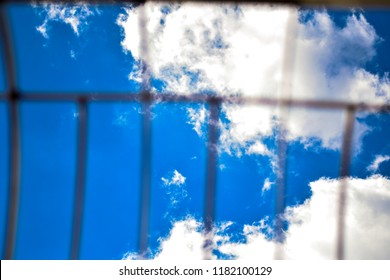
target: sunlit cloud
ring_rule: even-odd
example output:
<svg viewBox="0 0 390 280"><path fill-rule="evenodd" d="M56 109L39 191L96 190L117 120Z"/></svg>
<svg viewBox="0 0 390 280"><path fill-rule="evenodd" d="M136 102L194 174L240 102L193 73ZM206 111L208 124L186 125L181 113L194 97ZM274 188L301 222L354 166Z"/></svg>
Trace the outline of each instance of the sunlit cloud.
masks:
<svg viewBox="0 0 390 280"><path fill-rule="evenodd" d="M292 96L296 98L378 103L388 102L390 98L390 83L387 75L381 76L365 69L365 64L373 59L376 53L375 47L381 39L362 14L351 14L341 26L337 25L326 11L301 12L291 8L260 5L231 6L227 5L197 5L191 4L171 5L148 3L145 7L146 23L149 57L147 62L154 78L163 81L165 91L186 94L205 91L223 95L227 94L276 98L282 94L284 54L285 47L295 46L295 53L286 53L295 57L289 89ZM276 109L267 107L224 105L222 110L220 146L223 151L239 156L245 153L271 156L263 140L274 136L274 132L279 123L279 117ZM344 116L342 111L299 110L290 109L287 120L288 140L302 142L307 148L319 144L326 149L340 149ZM143 60L139 52L140 39L138 25L141 6L126 9L117 19L117 24L122 28L123 34L122 47L138 61ZM202 135L202 124L206 121L203 108L188 110L189 121L198 135ZM355 132L357 145L368 130L367 126L357 121ZM292 41L286 41L286 33L291 30L287 28L289 23L295 24L296 36L292 36Z"/></svg>
<svg viewBox="0 0 390 280"><path fill-rule="evenodd" d="M289 224L284 245L279 245L269 238L272 228L266 219L256 224L243 225L241 234L245 237L245 241L233 241L232 235L225 232L226 227L231 226L231 221L214 226L214 250L236 259L273 259L276 246L283 251L284 257L288 259L334 259L336 255L337 202L340 184L340 180L322 178L309 184L313 195L302 204L286 209L286 220ZM390 179L376 175L365 179L351 178L347 179L347 209L345 219L345 251L347 259L390 259L390 237L388 233L390 229ZM165 260L178 259L183 260L202 259L202 247L204 240L202 233L202 223L191 217L173 223L169 236L161 239L160 246L154 258Z"/></svg>

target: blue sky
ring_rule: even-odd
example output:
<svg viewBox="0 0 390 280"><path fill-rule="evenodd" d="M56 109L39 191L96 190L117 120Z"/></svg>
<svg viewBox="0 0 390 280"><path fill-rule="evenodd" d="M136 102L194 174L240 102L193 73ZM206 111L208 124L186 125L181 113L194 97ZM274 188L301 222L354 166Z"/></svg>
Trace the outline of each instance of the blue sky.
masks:
<svg viewBox="0 0 390 280"><path fill-rule="evenodd" d="M355 102L388 103L390 99L390 56L387 51L390 47L389 15L387 11L361 10L329 11L293 10L244 6L236 8L149 5L146 10L149 19L148 30L151 35L149 59L154 91L158 94L171 91L185 94L204 91L220 94L258 95L276 98L283 94L283 60L286 24L294 22L296 35L291 95L295 98L346 100ZM18 89L29 94L40 92L89 92L97 95L103 92L134 94L140 90L138 16L140 7L104 6L45 6L15 5L7 8L16 56ZM221 108L216 205L215 242L215 258L272 257L272 232L276 173L275 158L276 154L275 135L279 117L274 108L230 105ZM22 164L21 169L21 191L15 259L69 259L76 160L77 105L70 102L20 102ZM88 105L88 138L86 194L80 255L81 259L120 259L133 256L137 246L141 145L140 104L120 102L93 102ZM151 212L149 244L152 256L158 258L199 258L206 168L207 108L201 104L159 104L153 105L152 136L152 177ZM287 258L332 258L334 246L335 202L339 171L343 113L339 111L320 111L291 109L288 116L287 191L286 195L288 228L285 249ZM349 197L347 258L389 258L390 190L390 115L366 112L358 114L355 123ZM8 184L8 129L7 102L0 101L0 240L4 240ZM3 63L0 65L0 89L5 90ZM351 240L363 238L359 246ZM4 250L4 243L0 241L0 251Z"/></svg>

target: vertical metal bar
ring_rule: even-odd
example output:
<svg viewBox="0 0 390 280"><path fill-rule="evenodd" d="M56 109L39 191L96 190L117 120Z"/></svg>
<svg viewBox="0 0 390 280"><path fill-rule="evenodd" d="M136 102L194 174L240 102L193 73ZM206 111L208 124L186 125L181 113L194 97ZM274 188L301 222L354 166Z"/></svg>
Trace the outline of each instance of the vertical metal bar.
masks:
<svg viewBox="0 0 390 280"><path fill-rule="evenodd" d="M16 89L16 76L13 49L13 45L6 13L6 6L1 4L0 24L1 38L3 42L5 57L5 61L7 73L8 91L8 95L7 97L9 105L8 111L9 113L9 144L10 148L9 159L9 165L10 167L9 176L8 205L7 214L7 219L4 249L4 259L13 259L16 243L20 189L20 128L18 107L19 95L18 91Z"/></svg>
<svg viewBox="0 0 390 280"><path fill-rule="evenodd" d="M289 113L286 110L285 105L281 105L279 112L279 126L277 134L277 164L276 177L275 204L275 215L274 232L275 250L274 255L274 259L283 259L284 257L283 245L285 241L285 232L286 224L284 214L286 202L286 178L287 160L288 146L286 138L286 133L285 116Z"/></svg>
<svg viewBox="0 0 390 280"><path fill-rule="evenodd" d="M355 114L355 108L350 106L347 110L346 115L345 125L343 138L341 154L340 177L339 193L338 202L338 206L336 246L336 259L341 260L345 258L345 249L344 245L345 235L345 218L347 198L348 177L350 172L350 166L352 147L353 134Z"/></svg>
<svg viewBox="0 0 390 280"><path fill-rule="evenodd" d="M216 189L218 152L218 148L217 148L219 131L218 124L220 111L220 107L221 101L217 98L212 98L209 103L210 109L210 115L208 125L207 159L206 182L205 198L204 229L204 234L203 257L204 259L208 260L212 258L213 241L213 231L212 233L214 218L215 220L215 203Z"/></svg>
<svg viewBox="0 0 390 280"><path fill-rule="evenodd" d="M278 243L282 244L285 239L285 235L284 228L285 230L284 212L285 208L286 176L285 177L286 169L287 146L286 137L286 130L283 123L279 128L277 140L277 146L278 150L277 159L277 172L276 185L275 218L275 223L274 240ZM277 252L275 256L276 260L282 258L281 252Z"/></svg>
<svg viewBox="0 0 390 280"><path fill-rule="evenodd" d="M147 258L148 246L148 237L150 213L151 181L151 132L151 103L152 99L150 91L150 75L148 65L149 61L147 21L145 7L144 3L139 9L140 12L139 17L140 49L140 58L142 73L142 90L140 94L142 105L141 126L141 143L142 147L141 162L141 180L140 203L138 243L139 248L139 257L143 259Z"/></svg>
<svg viewBox="0 0 390 280"><path fill-rule="evenodd" d="M80 250L82 231L83 215L84 205L86 170L87 142L87 132L88 128L87 119L87 102L85 99L81 98L78 103L78 131L77 154L77 163L76 184L74 206L72 235L71 246L70 258L74 260L79 259L80 255Z"/></svg>
<svg viewBox="0 0 390 280"><path fill-rule="evenodd" d="M295 6L287 6L290 10L286 25L286 32L284 46L284 56L282 68L282 81L278 105L279 121L279 126L276 138L277 144L277 160L275 202L275 220L274 239L276 242L274 258L277 259L283 259L284 257L282 246L285 240L285 232L286 224L284 215L286 200L286 178L287 160L288 146L286 138L287 132L286 121L290 112L290 103L282 101L285 100L290 100L292 92L293 74L294 68L295 37L297 30L297 12Z"/></svg>
<svg viewBox="0 0 390 280"><path fill-rule="evenodd" d="M142 142L141 175L141 194L140 203L139 238L139 252L141 258L146 258L148 247L149 216L150 216L151 176L150 169L151 171L151 108L150 103L146 100L144 100L142 106L142 113L141 120L142 130L141 134Z"/></svg>
<svg viewBox="0 0 390 280"><path fill-rule="evenodd" d="M15 250L17 229L19 205L20 189L20 129L19 124L18 101L16 92L12 91L11 94L11 98L9 102L9 135L10 155L9 153L10 170L8 202L8 211L7 222L4 251L4 259L13 259Z"/></svg>

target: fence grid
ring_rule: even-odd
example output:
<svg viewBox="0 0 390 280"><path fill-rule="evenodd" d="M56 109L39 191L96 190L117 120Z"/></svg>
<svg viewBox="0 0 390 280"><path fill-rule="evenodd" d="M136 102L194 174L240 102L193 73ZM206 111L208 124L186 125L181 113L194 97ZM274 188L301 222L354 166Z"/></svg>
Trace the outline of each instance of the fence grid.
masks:
<svg viewBox="0 0 390 280"><path fill-rule="evenodd" d="M88 104L95 102L115 101L141 103L142 107L141 128L142 157L140 162L141 170L141 186L138 247L141 258L147 258L150 202L151 158L152 122L151 113L152 105L157 102L178 103L199 103L208 104L209 118L207 137L207 156L205 189L204 244L204 259L210 259L212 247L212 231L214 219L218 153L217 148L218 142L220 109L223 104L248 104L274 106L282 109L288 109L293 107L322 109L343 110L346 114L341 152L340 174L341 180L338 205L336 252L335 259L344 259L344 215L345 217L347 183L345 178L349 176L353 133L353 126L356 114L361 111L370 111L390 113L390 104L374 104L354 103L343 101L310 100L294 99L289 97L274 98L216 95L210 95L198 93L191 93L184 95L174 93L160 94L152 94L150 87L150 77L147 67L143 67L142 84L142 91L137 94L129 94L107 93L94 94L86 92L73 92L65 93L53 92L49 93L29 92L22 92L18 90L16 78L16 67L12 37L6 10L7 4L1 4L0 11L0 34L3 45L8 89L6 93L0 94L0 102L8 103L9 137L9 164L10 170L9 181L7 219L3 259L13 259L16 239L20 189L21 156L20 143L20 120L19 105L21 101L26 102L43 101L74 102L78 105L77 158L74 205L73 210L73 226L69 259L79 259L82 229L87 159ZM285 184L287 149L283 124L281 122L278 143L278 177L275 213L282 214L285 208L284 201L286 188ZM301 4L308 5L324 4L331 5L338 4L345 5L356 4L356 1L321 1L317 0L295 1L284 1L271 0L262 2L295 5ZM139 28L141 36L141 57L147 57L148 53L145 19L148 16L142 13L139 22ZM359 4L380 5L390 5L386 0L358 1ZM283 233L283 223L279 221L276 225L276 232ZM132 1L136 3L143 3L146 1ZM249 1L230 1L234 2L251 2ZM13 3L26 1L10 1Z"/></svg>

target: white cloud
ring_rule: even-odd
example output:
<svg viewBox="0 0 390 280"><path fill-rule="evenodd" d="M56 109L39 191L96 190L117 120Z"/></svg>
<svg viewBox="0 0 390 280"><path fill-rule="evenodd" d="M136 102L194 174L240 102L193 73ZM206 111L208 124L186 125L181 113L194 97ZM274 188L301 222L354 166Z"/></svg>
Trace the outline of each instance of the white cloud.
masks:
<svg viewBox="0 0 390 280"><path fill-rule="evenodd" d="M198 260L202 259L203 253L202 249L203 241L203 236L201 232L201 223L192 218L188 218L188 219L174 223L172 230L170 232L169 237L165 239L161 239L161 243L160 245L162 249L155 257L155 259L160 260L179 259L192 260ZM175 240L175 242L171 241Z"/></svg>
<svg viewBox="0 0 390 280"><path fill-rule="evenodd" d="M385 155L376 155L375 159L374 160L367 168L368 171L375 172L379 169L379 167L382 163L390 160L390 156Z"/></svg>
<svg viewBox="0 0 390 280"><path fill-rule="evenodd" d="M169 208L175 208L184 198L188 197L188 194L186 188L184 188L186 180L186 177L185 177L180 173L176 170L174 170L167 178L163 177L161 179L163 183L166 195L167 195L170 203L169 204Z"/></svg>
<svg viewBox="0 0 390 280"><path fill-rule="evenodd" d="M44 38L48 39L49 37L47 33L47 27L46 29L47 20L45 20L43 24L37 27L36 28L37 31L41 33Z"/></svg>
<svg viewBox="0 0 390 280"><path fill-rule="evenodd" d="M279 40L285 39L283 31L288 15L288 9L252 9L246 6L241 7L242 12L237 12L230 6L215 6L211 5L201 6L192 4L172 5L150 4L146 4L147 26L149 33L149 54L151 63L150 67L155 77L164 80L167 84L168 90L186 94L190 91L211 90L249 93L255 94L258 90L257 86L264 86L266 77L261 72L268 72L269 66L275 64L275 59L279 62L283 50ZM119 16L117 22L124 30L124 38L122 45L124 49L131 52L134 58L139 59L139 45L140 39L138 25L138 19L140 12L140 8L128 8L124 14ZM189 76L189 72L200 75L194 83ZM258 28L259 24L268 25L267 31ZM257 51L265 47L265 52Z"/></svg>
<svg viewBox="0 0 390 280"><path fill-rule="evenodd" d="M346 221L346 233L345 244L346 258L353 259L390 259L390 253L390 214L390 180L380 176L374 176L366 179L352 178L348 180ZM320 258L333 258L335 254L336 220L339 184L339 180L321 179L310 184L313 196L302 205L288 209L288 218L290 225L287 236L287 248L286 253L288 257L297 258L305 258L309 255Z"/></svg>
<svg viewBox="0 0 390 280"><path fill-rule="evenodd" d="M203 134L203 130L202 128L206 120L207 112L207 111L204 105L197 109L193 108L187 108L187 115L189 119L187 123L193 126L194 131L200 136L204 135Z"/></svg>
<svg viewBox="0 0 390 280"><path fill-rule="evenodd" d="M41 33L44 38L49 38L48 31L49 23L52 21L57 21L62 22L70 26L75 34L79 37L80 29L81 27L87 24L87 18L95 14L89 6L85 4L80 3L72 5L64 4L48 4L34 5L35 8L43 8L45 16L45 20L40 26L36 27L36 30Z"/></svg>
<svg viewBox="0 0 390 280"><path fill-rule="evenodd" d="M263 193L271 189L271 188L274 183L269 180L271 179L267 178L266 178L263 185L262 189L262 193Z"/></svg>
<svg viewBox="0 0 390 280"><path fill-rule="evenodd" d="M142 82L142 72L139 64L138 63L134 63L132 70L129 75L128 78L130 80L140 83Z"/></svg>
<svg viewBox="0 0 390 280"><path fill-rule="evenodd" d="M247 154L267 155L270 155L271 153L268 149L262 142L258 141L257 140L254 144L250 145L248 149L247 150Z"/></svg>
<svg viewBox="0 0 390 280"><path fill-rule="evenodd" d="M362 102L384 102L389 100L390 94L386 89L383 93L383 87L388 87L389 83L386 77L382 79L378 76L368 72L364 68L365 63L371 60L375 55L375 48L379 38L374 29L366 20L363 15L351 15L347 19L344 27L338 27L326 12L316 12L308 22L299 24L299 33L296 57L296 70L294 78L294 96L298 97L333 100L340 100Z"/></svg>
<svg viewBox="0 0 390 280"><path fill-rule="evenodd" d="M152 75L166 84L166 90L188 95L192 92L211 91L220 94L234 94L250 96L278 97L282 93L284 49L286 38L286 27L289 22L296 25L297 35L292 37L295 41L287 41L287 47L295 45L295 61L290 88L292 96L296 98L335 100L376 103L390 101L390 82L386 75L382 77L366 70L363 66L375 56L375 46L380 39L373 28L362 15L352 15L347 18L344 26L337 26L326 12L301 12L285 7L254 6L246 5L236 7L225 5L208 5L204 6L191 4L171 5L148 3L145 9L147 19L149 62ZM255 142L259 143L273 135L275 127L278 123L278 113L275 108L265 107L224 105L222 109L225 118L222 122L221 144L224 151L238 155L249 151ZM308 147L315 142L319 142L325 148L336 149L340 147L343 125L343 113L339 111L294 110L290 110L287 120L288 138L292 141L299 140ZM122 48L136 59L140 60L138 19L141 8L128 8L117 18L117 23L123 30ZM198 134L202 135L203 108L188 112L189 121ZM357 140L368 130L363 124L357 124ZM306 20L298 19L306 16Z"/></svg>
<svg viewBox="0 0 390 280"><path fill-rule="evenodd" d="M246 242L233 242L230 235L225 233L225 229L230 226L231 222L219 225L214 228L215 237L214 248L225 254L230 255L238 259L272 259L274 255L275 245L284 251L285 257L289 259L331 259L335 257L336 221L339 181L323 178L309 184L313 195L302 204L297 206L288 208L286 212L286 218L289 224L286 234L286 243L282 246L277 245L264 234L271 230L264 219L257 225L244 225L242 233L245 237ZM352 178L348 179L347 204L345 220L346 228L345 250L347 259L390 259L390 179L376 175L365 179ZM166 260L173 259L202 259L201 249L203 244L202 230L201 223L190 217L184 220L174 223L170 234L161 240L159 251L155 258Z"/></svg>
<svg viewBox="0 0 390 280"><path fill-rule="evenodd" d="M164 185L168 186L173 185L180 186L184 184L186 180L186 177L185 177L176 170L174 170L172 175L171 178L166 178L162 177L161 180L163 181Z"/></svg>
<svg viewBox="0 0 390 280"><path fill-rule="evenodd" d="M273 115L274 109L269 107L258 107L251 105L244 106L234 105L223 105L223 110L226 121L220 121L220 138L219 138L221 150L231 154L241 156L243 150L246 154L254 154L269 155L271 154L266 146L262 142L263 138L274 136L274 126L276 122Z"/></svg>

